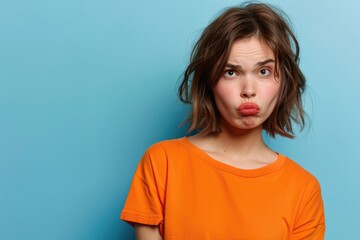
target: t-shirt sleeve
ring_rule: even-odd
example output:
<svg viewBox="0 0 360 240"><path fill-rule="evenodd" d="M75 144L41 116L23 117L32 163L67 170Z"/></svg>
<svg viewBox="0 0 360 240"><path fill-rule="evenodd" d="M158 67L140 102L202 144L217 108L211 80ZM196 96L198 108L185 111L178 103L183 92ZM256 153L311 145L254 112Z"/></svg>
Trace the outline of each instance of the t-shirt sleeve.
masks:
<svg viewBox="0 0 360 240"><path fill-rule="evenodd" d="M131 224L137 223L149 225L160 225L160 230L163 224L165 192L166 184L166 167L167 169L166 157L163 151L159 147L153 146L148 149L143 156L134 175L126 201L122 212L120 218L125 221Z"/></svg>
<svg viewBox="0 0 360 240"><path fill-rule="evenodd" d="M299 208L299 212L296 220L292 235L292 240L323 240L325 233L325 222L324 209L320 185L316 179L310 182L305 190L303 198Z"/></svg>

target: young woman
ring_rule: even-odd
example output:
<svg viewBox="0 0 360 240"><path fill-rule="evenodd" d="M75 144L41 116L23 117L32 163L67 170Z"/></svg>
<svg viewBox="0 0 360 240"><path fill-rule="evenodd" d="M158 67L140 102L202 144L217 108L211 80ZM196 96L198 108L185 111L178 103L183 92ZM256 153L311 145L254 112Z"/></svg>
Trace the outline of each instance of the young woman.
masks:
<svg viewBox="0 0 360 240"><path fill-rule="evenodd" d="M315 177L287 157L270 149L264 142L262 136L263 129L273 138L276 134L293 139L293 123L299 124L303 128L304 118L301 95L305 88L305 79L298 65L299 57L299 48L298 43L286 21L276 9L264 4L249 3L239 7L229 8L206 28L194 48L190 63L185 72L183 81L179 89L180 99L184 102L192 104L192 111L189 119L191 132L197 131L195 135L156 143L147 150L138 166L120 219L135 225L137 238L141 240L154 239L234 239L257 240L302 239L324 239L325 226L324 213L320 187Z"/></svg>

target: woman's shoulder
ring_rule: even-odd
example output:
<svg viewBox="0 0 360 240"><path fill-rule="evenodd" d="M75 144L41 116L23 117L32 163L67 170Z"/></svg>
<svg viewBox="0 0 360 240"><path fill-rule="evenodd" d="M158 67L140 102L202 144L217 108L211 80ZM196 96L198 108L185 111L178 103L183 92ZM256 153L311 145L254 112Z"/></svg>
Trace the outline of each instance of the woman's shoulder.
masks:
<svg viewBox="0 0 360 240"><path fill-rule="evenodd" d="M146 156L153 156L158 158L161 157L174 156L179 155L184 152L184 150L186 147L186 137L179 137L181 138L177 138L165 140L160 141L153 144L148 147L144 154Z"/></svg>
<svg viewBox="0 0 360 240"><path fill-rule="evenodd" d="M186 137L164 140L157 142L149 146L143 155L139 165L145 168L154 168L163 169L160 171L166 171L169 162L173 162L177 159L184 154L186 146Z"/></svg>
<svg viewBox="0 0 360 240"><path fill-rule="evenodd" d="M176 138L172 139L162 140L155 143L154 143L148 147L147 152L166 151L179 149L179 148L184 146L184 141L186 141L185 137L179 137L181 138Z"/></svg>
<svg viewBox="0 0 360 240"><path fill-rule="evenodd" d="M287 175L292 179L295 181L300 183L301 182L307 184L309 184L319 186L319 183L317 179L313 174L298 163L290 158L285 156L286 160L285 166Z"/></svg>

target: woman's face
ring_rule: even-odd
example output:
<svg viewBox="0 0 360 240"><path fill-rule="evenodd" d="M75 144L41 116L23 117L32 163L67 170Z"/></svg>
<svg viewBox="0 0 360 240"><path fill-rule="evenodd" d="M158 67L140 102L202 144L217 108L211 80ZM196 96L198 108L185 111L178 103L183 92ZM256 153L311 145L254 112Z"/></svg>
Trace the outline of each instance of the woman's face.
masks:
<svg viewBox="0 0 360 240"><path fill-rule="evenodd" d="M242 39L234 42L223 74L214 88L213 92L216 105L221 115L220 128L224 127L224 124L238 130L243 129L251 129L261 127L264 122L271 114L277 102L281 79L275 78L275 58L271 49L265 44L254 37L246 39Z"/></svg>

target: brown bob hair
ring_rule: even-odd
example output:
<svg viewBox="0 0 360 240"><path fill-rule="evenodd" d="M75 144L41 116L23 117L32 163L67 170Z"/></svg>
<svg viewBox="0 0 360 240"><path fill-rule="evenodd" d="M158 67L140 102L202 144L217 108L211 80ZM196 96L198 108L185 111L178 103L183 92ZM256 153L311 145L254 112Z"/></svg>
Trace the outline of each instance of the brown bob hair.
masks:
<svg viewBox="0 0 360 240"><path fill-rule="evenodd" d="M189 65L184 73L183 81L179 87L179 95L182 102L193 105L187 122L191 124L188 132L198 131L202 134L207 135L220 132L219 125L220 114L215 104L212 91L223 74L234 41L254 37L265 43L273 51L275 58L276 77L280 77L280 89L277 103L271 115L263 124L263 128L272 138L277 134L290 138L294 137L292 122L297 123L302 131L305 123L304 118L304 113L301 96L305 89L306 80L299 67L299 45L289 25L287 16L277 8L263 3L251 3L247 2L238 7L232 7L227 9L209 25L205 29L193 49Z"/></svg>

